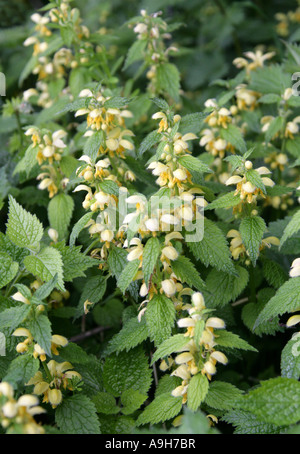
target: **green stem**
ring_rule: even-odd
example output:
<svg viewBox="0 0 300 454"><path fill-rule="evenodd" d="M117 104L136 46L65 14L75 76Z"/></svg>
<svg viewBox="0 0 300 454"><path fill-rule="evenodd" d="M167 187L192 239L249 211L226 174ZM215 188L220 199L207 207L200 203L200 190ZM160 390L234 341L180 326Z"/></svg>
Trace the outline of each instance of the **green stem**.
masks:
<svg viewBox="0 0 300 454"><path fill-rule="evenodd" d="M52 377L50 373L49 369L45 361L42 361L42 364L47 377L50 382L52 381Z"/></svg>

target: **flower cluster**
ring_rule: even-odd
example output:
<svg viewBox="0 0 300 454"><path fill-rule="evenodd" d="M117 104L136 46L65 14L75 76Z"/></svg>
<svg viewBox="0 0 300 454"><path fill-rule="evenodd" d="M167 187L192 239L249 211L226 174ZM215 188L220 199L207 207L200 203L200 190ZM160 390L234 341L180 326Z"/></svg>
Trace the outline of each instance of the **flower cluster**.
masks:
<svg viewBox="0 0 300 454"><path fill-rule="evenodd" d="M73 391L75 387L74 380L76 384L81 380L81 376L78 372L74 371L71 363L67 362L58 363L52 360L45 364L46 378L40 370L31 378L27 384L29 386L34 384L33 394L39 395L43 395L43 402L51 404L52 408L56 408L63 400L63 395L62 391L68 390Z"/></svg>
<svg viewBox="0 0 300 454"><path fill-rule="evenodd" d="M43 427L35 421L34 416L45 413L44 409L38 405L39 401L37 397L30 394L21 395L17 400L14 397L14 390L10 383L4 382L0 382L0 422L3 429L9 434L44 434L45 432Z"/></svg>
<svg viewBox="0 0 300 454"><path fill-rule="evenodd" d="M224 321L217 317L209 317L210 311L206 309L202 293L192 293L191 304L184 305L182 309L188 312L189 316L178 320L178 326L181 328L186 328L185 336L191 340L180 350L175 358L176 369L170 374L182 379L182 383L172 391L172 396L182 396L184 404L187 399L187 393L190 381L193 376L199 373L205 376L210 380L216 372L216 364L219 363L226 365L228 360L225 354L215 348L218 345L217 336L214 331L216 329L224 329L225 325Z"/></svg>
<svg viewBox="0 0 300 454"><path fill-rule="evenodd" d="M41 180L38 186L39 190L47 189L49 193L49 197L52 198L60 190L64 190L69 180L64 175L61 169L60 164L61 159L67 145L63 142L62 138L66 137L67 133L61 129L52 133L48 130L43 129L41 130L35 127L29 127L25 133L26 136L30 136L32 141L31 150L36 151L36 159L43 172L38 175L36 179Z"/></svg>

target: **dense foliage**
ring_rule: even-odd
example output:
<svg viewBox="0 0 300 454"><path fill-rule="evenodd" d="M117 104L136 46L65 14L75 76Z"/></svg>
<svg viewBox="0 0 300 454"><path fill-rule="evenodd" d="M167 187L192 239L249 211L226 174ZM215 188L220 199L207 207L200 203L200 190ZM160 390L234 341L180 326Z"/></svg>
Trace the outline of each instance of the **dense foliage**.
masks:
<svg viewBox="0 0 300 454"><path fill-rule="evenodd" d="M300 433L300 333L296 331L300 320L300 100L298 87L300 56L300 5L295 1L235 2L220 0L166 0L122 1L70 0L1 2L0 68L6 79L6 96L1 97L0 193L1 215L0 250L0 433L79 433L92 434L165 433L182 434L221 433L258 434Z"/></svg>

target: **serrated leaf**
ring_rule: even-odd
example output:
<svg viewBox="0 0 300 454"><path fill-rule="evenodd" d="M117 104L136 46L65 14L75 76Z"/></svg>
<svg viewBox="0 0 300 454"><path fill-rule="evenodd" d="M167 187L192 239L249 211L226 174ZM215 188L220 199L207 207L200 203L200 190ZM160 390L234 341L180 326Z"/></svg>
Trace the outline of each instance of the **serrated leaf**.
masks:
<svg viewBox="0 0 300 454"><path fill-rule="evenodd" d="M222 271L214 270L210 271L207 277L206 283L206 287L203 292L203 293L207 307L223 307L231 301L235 301L235 300L242 292L246 287L248 283L249 278L249 274L247 270L241 266L235 265L236 275L230 275Z"/></svg>
<svg viewBox="0 0 300 454"><path fill-rule="evenodd" d="M142 140L139 150L139 155L141 156L147 151L153 147L154 145L158 143L161 137L161 136L156 130L151 132Z"/></svg>
<svg viewBox="0 0 300 454"><path fill-rule="evenodd" d="M240 130L238 127L232 124L228 124L226 129L222 128L220 132L221 138L225 140L230 143L233 147L242 153L245 153L247 148L244 139Z"/></svg>
<svg viewBox="0 0 300 454"><path fill-rule="evenodd" d="M126 290L134 279L134 278L137 273L140 264L140 260L133 260L135 261L127 262L127 263L125 267L121 273L117 281L117 285L124 294Z"/></svg>
<svg viewBox="0 0 300 454"><path fill-rule="evenodd" d="M77 221L72 230L69 241L70 247L73 247L77 238L80 233L85 227L88 222L92 217L93 216L93 212L88 212Z"/></svg>
<svg viewBox="0 0 300 454"><path fill-rule="evenodd" d="M238 408L253 413L257 418L263 422L280 426L285 426L297 423L300 419L300 382L290 378L278 377L261 382L261 387L258 387L252 390L237 401Z"/></svg>
<svg viewBox="0 0 300 454"><path fill-rule="evenodd" d="M109 415L110 414L115 414L119 412L120 410L116 403L116 400L111 394L103 392L98 392L94 397L93 395L92 400L95 405L97 412Z"/></svg>
<svg viewBox="0 0 300 454"><path fill-rule="evenodd" d="M259 216L252 216L243 219L241 223L239 228L244 245L249 256L254 266L256 265L256 261L259 254L259 250L266 227L265 221Z"/></svg>
<svg viewBox="0 0 300 454"><path fill-rule="evenodd" d="M147 326L152 340L158 345L170 336L173 325L174 327L175 315L175 310L173 301L168 298L164 295L159 294L154 296L148 304L147 307L146 314L145 312Z"/></svg>
<svg viewBox="0 0 300 454"><path fill-rule="evenodd" d="M124 97L116 96L111 97L111 98L104 102L104 107L108 109L109 108L115 108L117 109L126 106L130 103L131 99Z"/></svg>
<svg viewBox="0 0 300 454"><path fill-rule="evenodd" d="M114 195L118 197L119 197L119 187L116 182L109 180L103 180L103 181L98 183L100 188L104 193Z"/></svg>
<svg viewBox="0 0 300 454"><path fill-rule="evenodd" d="M282 428L279 426L265 423L259 420L256 416L251 413L245 411L239 410L232 410L223 417L222 420L236 427L234 434L279 434Z"/></svg>
<svg viewBox="0 0 300 454"><path fill-rule="evenodd" d="M283 235L280 242L280 250L282 246L286 241L287 239L291 237L300 230L300 210L298 210L293 216L290 222L289 222L284 230Z"/></svg>
<svg viewBox="0 0 300 454"><path fill-rule="evenodd" d="M122 392L121 398L122 406L123 404L122 413L125 415L129 415L138 410L148 397L147 394L143 394L138 391L132 389L128 389Z"/></svg>
<svg viewBox="0 0 300 454"><path fill-rule="evenodd" d="M150 403L139 417L137 421L137 426L150 423L151 424L156 424L174 418L180 411L182 407L182 398L172 396L170 392L159 395Z"/></svg>
<svg viewBox="0 0 300 454"><path fill-rule="evenodd" d="M204 209L209 210L220 208L230 208L237 205L241 202L239 195L235 195L235 191L233 191L222 196L212 202Z"/></svg>
<svg viewBox="0 0 300 454"><path fill-rule="evenodd" d="M152 358L152 364L157 361L157 360L165 357L170 355L172 353L180 351L190 340L190 339L182 334L177 334L167 339L161 343L155 352Z"/></svg>
<svg viewBox="0 0 300 454"><path fill-rule="evenodd" d="M0 312L0 331L4 328L9 328L9 332L11 333L14 329L20 326L27 317L29 314L31 310L31 306L26 304L22 304L21 306L12 307L4 310L5 311Z"/></svg>
<svg viewBox="0 0 300 454"><path fill-rule="evenodd" d="M193 156L187 155L189 156L183 156L178 158L178 160L179 164L186 168L188 171L193 172L208 173L212 173L212 171L207 164Z"/></svg>
<svg viewBox="0 0 300 454"><path fill-rule="evenodd" d="M157 66L156 77L158 89L163 92L168 93L176 102L179 98L180 80L180 76L179 72L177 68L174 64L170 63L162 63Z"/></svg>
<svg viewBox="0 0 300 454"><path fill-rule="evenodd" d="M98 420L94 403L85 395L77 394L62 400L64 401L57 408L55 415L55 420L61 431L65 434L100 434L100 425Z"/></svg>
<svg viewBox="0 0 300 454"><path fill-rule="evenodd" d="M103 370L103 378L106 391L110 392L113 396L118 397L127 389L132 389L138 391L143 394L147 393L150 387L152 379L152 372L149 367L147 357L146 357L142 348L138 347L127 352L120 352L118 355L114 354L106 358Z"/></svg>
<svg viewBox="0 0 300 454"><path fill-rule="evenodd" d="M145 317L142 318L140 323L138 320L137 316L130 319L123 327L110 341L107 350L108 354L115 352L119 352L124 350L128 351L133 348L142 343L148 337L148 333L146 325Z"/></svg>
<svg viewBox="0 0 300 454"><path fill-rule="evenodd" d="M51 293L55 287L57 283L57 275L55 275L50 281L44 284L37 289L34 295L35 297L36 298L42 300L46 299Z"/></svg>
<svg viewBox="0 0 300 454"><path fill-rule="evenodd" d="M60 242L53 245L53 247L59 251L62 257L63 265L64 281L67 282L73 281L76 277L85 277L85 271L90 268L97 265L98 261L87 255L81 253L81 246L72 247L66 246L64 242Z"/></svg>
<svg viewBox="0 0 300 454"><path fill-rule="evenodd" d="M58 233L59 239L62 239L66 237L74 208L74 202L72 198L67 194L61 193L52 198L48 206L48 216L51 228L55 229Z"/></svg>
<svg viewBox="0 0 300 454"><path fill-rule="evenodd" d="M234 407L234 401L239 397L240 397L243 392L230 383L219 381L215 381L210 384L209 388L208 393L205 399L205 403L209 406L216 409L221 410L228 410Z"/></svg>
<svg viewBox="0 0 300 454"><path fill-rule="evenodd" d="M85 143L83 151L83 154L88 156L90 157L92 162L96 162L100 146L104 143L105 139L105 134L103 130L101 130L96 132L89 137Z"/></svg>
<svg viewBox="0 0 300 454"><path fill-rule="evenodd" d="M206 376L199 373L193 376L189 383L187 395L187 405L190 410L195 411L199 408L200 404L204 401L209 389L209 384L208 380Z"/></svg>
<svg viewBox="0 0 300 454"><path fill-rule="evenodd" d="M105 277L100 275L91 277L87 280L83 288L79 302L74 317L75 319L83 315L84 311L84 304L86 300L93 304L88 307L90 311L94 304L98 303L102 298L106 290L107 285L107 281Z"/></svg>
<svg viewBox="0 0 300 454"><path fill-rule="evenodd" d="M61 255L58 250L57 250L52 247L45 247L36 255L32 255L24 257L24 264L27 270L28 271L45 282L50 281L57 273L58 281L58 286L60 290L64 290L63 273L63 264L62 260Z"/></svg>
<svg viewBox="0 0 300 454"><path fill-rule="evenodd" d="M3 381L9 382L16 389L19 385L24 386L35 374L39 369L40 364L39 360L34 358L29 354L25 354L17 357L11 361L5 377L3 377Z"/></svg>
<svg viewBox="0 0 300 454"><path fill-rule="evenodd" d="M288 276L284 269L282 268L280 264L274 261L270 260L264 260L263 265L263 270L264 276L266 279L269 285L275 287L273 288L278 289L288 278Z"/></svg>
<svg viewBox="0 0 300 454"><path fill-rule="evenodd" d="M48 316L44 315L37 315L31 320L29 325L30 327L29 329L34 339L46 353L49 356L51 356L51 339L52 335L51 324Z"/></svg>
<svg viewBox="0 0 300 454"><path fill-rule="evenodd" d="M217 331L216 341L217 345L224 347L241 349L242 350L247 350L255 352L257 352L257 350L237 335L231 332L222 329Z"/></svg>
<svg viewBox="0 0 300 454"><path fill-rule="evenodd" d="M13 261L11 257L7 253L3 252L0 252L0 288L4 287L5 286L15 277L17 273L19 268L19 264L18 263Z"/></svg>
<svg viewBox="0 0 300 454"><path fill-rule="evenodd" d="M268 320L273 318L278 315L281 315L287 312L292 312L300 308L300 277L296 277L290 279L283 284L278 290L274 296L266 305L255 322L254 329L262 323Z"/></svg>
<svg viewBox="0 0 300 454"><path fill-rule="evenodd" d="M7 229L6 233L10 240L16 245L22 247L29 247L34 245L40 241L42 237L43 233L43 229L42 225L35 215L30 214L19 205L14 198L10 194L9 199L9 213L8 218Z"/></svg>
<svg viewBox="0 0 300 454"><path fill-rule="evenodd" d="M281 356L281 374L283 377L292 378L299 381L300 375L300 333L295 333L285 346L282 351Z"/></svg>
<svg viewBox="0 0 300 454"><path fill-rule="evenodd" d="M128 51L125 62L123 70L126 70L130 65L139 60L143 59L143 52L147 44L147 40L136 40L131 46Z"/></svg>
<svg viewBox="0 0 300 454"><path fill-rule="evenodd" d="M147 286L148 285L155 266L161 250L160 242L159 241L156 237L152 237L147 241L143 250L143 258L142 267L144 275L144 279Z"/></svg>
<svg viewBox="0 0 300 454"><path fill-rule="evenodd" d="M200 260L206 267L210 265L215 267L219 270L231 273L235 273L235 269L230 257L231 255L225 237L220 229L210 220L204 218L204 236L201 242L188 244L189 248L197 260Z"/></svg>
<svg viewBox="0 0 300 454"><path fill-rule="evenodd" d="M254 186L260 189L265 195L266 193L266 189L261 177L259 173L254 169L251 169L246 171L245 176L247 180L247 181L251 182Z"/></svg>
<svg viewBox="0 0 300 454"><path fill-rule="evenodd" d="M285 121L283 117L275 117L271 122L265 134L265 138L266 142L268 142L273 139L276 135L277 133L281 131L284 125Z"/></svg>
<svg viewBox="0 0 300 454"><path fill-rule="evenodd" d="M183 282L186 282L189 286L201 291L204 289L205 285L204 281L203 281L194 265L188 258L183 256L179 256L176 260L172 262L172 269L178 279L179 279Z"/></svg>

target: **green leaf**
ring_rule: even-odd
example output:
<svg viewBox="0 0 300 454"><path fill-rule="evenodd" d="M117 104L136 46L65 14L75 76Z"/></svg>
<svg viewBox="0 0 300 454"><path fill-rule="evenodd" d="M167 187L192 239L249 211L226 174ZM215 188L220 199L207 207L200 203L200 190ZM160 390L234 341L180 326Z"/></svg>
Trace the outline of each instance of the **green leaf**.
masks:
<svg viewBox="0 0 300 454"><path fill-rule="evenodd" d="M119 352L124 350L128 351L133 348L140 344L147 339L148 335L148 331L146 325L145 317L144 316L139 323L137 316L130 319L123 327L110 341L107 350L108 354L115 352Z"/></svg>
<svg viewBox="0 0 300 454"><path fill-rule="evenodd" d="M300 336L299 332L295 333L285 346L281 354L281 374L283 377L292 378L299 381L300 375Z"/></svg>
<svg viewBox="0 0 300 454"><path fill-rule="evenodd" d="M176 430L176 434L191 435L199 434L203 435L210 434L219 434L219 432L216 428L212 428L209 421L207 417L203 412L199 411L195 413L191 411L184 407L184 413L181 424Z"/></svg>
<svg viewBox="0 0 300 454"><path fill-rule="evenodd" d="M156 130L151 132L142 140L139 150L139 156L141 156L147 151L153 147L154 145L158 143L161 137L161 136Z"/></svg>
<svg viewBox="0 0 300 454"><path fill-rule="evenodd" d="M236 126L232 124L228 124L226 129L222 128L220 132L221 138L225 140L230 143L233 147L242 153L245 153L247 149L246 146L243 136L239 128Z"/></svg>
<svg viewBox="0 0 300 454"><path fill-rule="evenodd" d="M49 356L51 356L51 339L52 335L51 324L49 318L45 315L37 315L31 320L29 325L29 329L34 339L46 353Z"/></svg>
<svg viewBox="0 0 300 454"><path fill-rule="evenodd" d="M121 396L121 402L123 406L122 411L123 415L129 415L131 414L140 408L147 398L147 394L143 394L138 391L132 389L128 389L124 391L123 392Z"/></svg>
<svg viewBox="0 0 300 454"><path fill-rule="evenodd" d="M93 395L92 400L95 405L97 412L109 415L110 414L114 414L119 413L120 409L117 405L116 403L116 399L110 394L103 392L99 392L94 396Z"/></svg>
<svg viewBox="0 0 300 454"><path fill-rule="evenodd" d="M219 270L235 274L235 269L233 263L231 260L231 254L228 247L226 239L221 230L210 220L204 218L204 236L201 242L193 243L189 243L189 248L197 260L200 260L207 267L210 265L215 267Z"/></svg>
<svg viewBox="0 0 300 454"><path fill-rule="evenodd" d="M55 275L50 281L44 284L38 288L34 294L35 298L42 300L46 299L51 293L55 287L57 283L57 275Z"/></svg>
<svg viewBox="0 0 300 454"><path fill-rule="evenodd" d="M266 227L265 221L259 216L252 216L243 219L241 223L239 228L243 242L245 246L247 252L254 266L256 265L256 261L259 254L259 250Z"/></svg>
<svg viewBox="0 0 300 454"><path fill-rule="evenodd" d="M156 397L145 409L142 414L138 417L137 426L150 423L151 424L157 424L173 418L181 411L182 405L182 397L173 397L169 391Z"/></svg>
<svg viewBox="0 0 300 454"><path fill-rule="evenodd" d="M202 161L199 159L193 156L187 155L188 156L183 156L178 158L178 163L187 169L188 171L193 172L208 173L212 173L212 171L207 164Z"/></svg>
<svg viewBox="0 0 300 454"><path fill-rule="evenodd" d="M170 355L172 353L180 351L190 340L190 338L186 337L182 334L177 334L167 339L161 343L155 352L152 358L152 364L157 361L157 360L165 357Z"/></svg>
<svg viewBox="0 0 300 454"><path fill-rule="evenodd" d="M249 274L247 270L241 266L235 265L236 275L230 275L222 271L214 270L210 271L207 277L206 283L206 287L203 293L207 307L223 307L231 301L235 301L236 299L242 292L246 287L248 283L249 278Z"/></svg>
<svg viewBox="0 0 300 454"><path fill-rule="evenodd" d="M45 282L50 281L57 273L58 281L58 287L60 290L64 290L63 273L63 264L62 260L61 255L58 250L52 247L45 247L36 255L32 255L24 257L24 264L27 271L31 273Z"/></svg>
<svg viewBox="0 0 300 454"><path fill-rule="evenodd" d="M283 117L275 117L271 122L265 134L265 138L266 142L268 142L274 138L277 133L281 131L284 126L285 120Z"/></svg>
<svg viewBox="0 0 300 454"><path fill-rule="evenodd" d="M31 171L37 164L37 158L36 160L38 149L31 144L27 149L23 158L19 161L14 170L13 174L24 172L26 172L26 176L29 177Z"/></svg>
<svg viewBox="0 0 300 454"><path fill-rule="evenodd" d="M23 355L19 356L12 360L10 364L6 374L3 380L9 382L14 388L18 388L19 385L24 386L35 374L39 369L40 364L39 360L34 358L28 354Z"/></svg>
<svg viewBox="0 0 300 454"><path fill-rule="evenodd" d="M106 290L107 282L105 277L100 275L91 277L87 280L83 288L79 302L74 317L75 319L83 315L84 311L84 304L86 300L90 300L88 301L94 304L88 308L90 309L103 298Z"/></svg>
<svg viewBox="0 0 300 454"><path fill-rule="evenodd" d="M219 381L215 381L210 384L209 388L208 393L205 399L205 402L208 406L218 410L228 410L234 408L234 401L241 396L243 392L230 383Z"/></svg>
<svg viewBox="0 0 300 454"><path fill-rule="evenodd" d="M58 232L59 239L62 239L66 237L68 232L68 228L70 224L71 219L74 208L74 202L71 196L61 193L52 198L48 206L48 215L50 227L54 229Z"/></svg>
<svg viewBox="0 0 300 454"><path fill-rule="evenodd" d="M244 350L248 350L250 351L257 352L257 350L246 342L246 341L242 339L237 335L231 332L224 330L218 330L217 333L216 342L219 346Z"/></svg>
<svg viewBox="0 0 300 454"><path fill-rule="evenodd" d="M58 426L64 434L100 434L100 425L96 413L96 409L94 403L86 396L81 394L77 394L67 398L64 398L62 403L57 408L55 414L55 420Z"/></svg>
<svg viewBox="0 0 300 454"><path fill-rule="evenodd" d="M193 263L186 257L180 255L176 260L172 262L172 269L178 279L179 279L183 282L186 282L189 286L201 291L204 289L205 285ZM143 258L144 261L144 255Z"/></svg>
<svg viewBox="0 0 300 454"><path fill-rule="evenodd" d="M195 411L199 408L200 404L204 401L209 389L209 383L207 377L199 373L193 376L189 383L187 395L187 405L190 410Z"/></svg>
<svg viewBox="0 0 300 454"><path fill-rule="evenodd" d="M173 301L168 298L164 295L159 294L154 296L148 304L147 307L146 313L145 313L147 325L151 339L155 342L155 345L159 345L166 339L170 336L173 325L174 327L175 315L175 309Z"/></svg>
<svg viewBox="0 0 300 454"><path fill-rule="evenodd" d="M290 86L291 81L291 77L289 73L284 73L284 69L278 65L270 65L259 68L251 73L251 80L250 84L248 88L261 93L266 94L270 93L273 94L282 95L286 87Z"/></svg>
<svg viewBox="0 0 300 454"><path fill-rule="evenodd" d="M69 241L70 247L73 247L75 244L75 242L78 237L80 233L85 227L86 225L92 217L93 216L93 212L88 212L77 221L72 230Z"/></svg>
<svg viewBox="0 0 300 454"><path fill-rule="evenodd" d="M262 323L267 321L273 318L278 315L281 315L287 312L292 312L300 308L300 277L294 277L285 282L278 290L274 296L266 305L258 317L254 326L254 329Z"/></svg>
<svg viewBox="0 0 300 454"><path fill-rule="evenodd" d="M20 306L13 307L3 310L5 311L0 312L0 331L4 328L9 328L9 332L11 332L16 328L20 326L27 317L29 314L31 310L31 306L27 304L23 304Z"/></svg>
<svg viewBox="0 0 300 454"><path fill-rule="evenodd" d="M121 396L124 391L131 389L138 391L143 394L147 393L151 385L152 377L152 372L149 367L147 357L146 357L142 348L138 347L127 352L120 352L118 355L114 354L106 358L103 370L103 380L106 391L117 397Z"/></svg>
<svg viewBox="0 0 300 454"><path fill-rule="evenodd" d="M100 146L104 144L105 138L105 134L103 130L100 130L91 135L87 140L84 146L83 154L88 156L90 157L92 162L96 162Z"/></svg>
<svg viewBox="0 0 300 454"><path fill-rule="evenodd" d="M36 245L41 239L43 235L43 229L42 225L35 215L30 214L19 205L14 198L10 194L9 199L9 211L8 218L7 229L6 233L10 240L16 245L22 247L29 247Z"/></svg>
<svg viewBox="0 0 300 454"><path fill-rule="evenodd" d="M260 189L265 195L266 193L266 189L261 177L259 173L254 169L251 169L246 171L245 176L247 180L247 181L251 182L254 186Z"/></svg>
<svg viewBox="0 0 300 454"><path fill-rule="evenodd" d="M174 64L170 63L162 63L157 66L156 78L159 91L161 91L169 94L175 101L179 101L180 77L179 72L177 68Z"/></svg>
<svg viewBox="0 0 300 454"><path fill-rule="evenodd" d="M222 420L236 427L234 434L279 434L282 429L280 426L265 423L259 420L256 416L251 413L245 411L239 410L232 410L223 417Z"/></svg>
<svg viewBox="0 0 300 454"><path fill-rule="evenodd" d="M18 263L13 261L11 257L7 253L3 252L0 252L0 288L1 288L7 285L15 277L17 273L19 268L19 264Z"/></svg>
<svg viewBox="0 0 300 454"><path fill-rule="evenodd" d="M300 210L298 210L293 216L290 222L289 222L284 230L283 235L280 242L280 250L282 246L286 241L287 239L291 237L300 230Z"/></svg>
<svg viewBox="0 0 300 454"><path fill-rule="evenodd" d="M241 202L239 195L235 195L235 191L233 191L222 196L212 202L204 209L209 210L220 208L230 208L237 205Z"/></svg>
<svg viewBox="0 0 300 454"><path fill-rule="evenodd" d="M262 382L260 387L255 388L236 402L239 408L254 414L257 418L263 422L280 426L285 426L297 423L300 419L300 382L291 378L277 377Z"/></svg>
<svg viewBox="0 0 300 454"><path fill-rule="evenodd" d="M60 242L53 245L53 247L59 251L61 255L63 263L63 270L65 283L66 282L74 281L73 280L78 277L85 277L85 271L90 268L97 265L98 261L87 255L81 253L81 246L72 247L66 246L64 242Z"/></svg>
<svg viewBox="0 0 300 454"><path fill-rule="evenodd" d="M144 58L144 51L147 44L147 41L141 39L134 42L128 50L123 70L125 70L133 63Z"/></svg>
<svg viewBox="0 0 300 454"><path fill-rule="evenodd" d="M273 335L280 330L279 319L278 315L272 319L266 322L262 323L254 328L256 320L259 314L265 306L269 299L274 295L275 291L269 288L265 288L259 292L257 297L258 301L254 303L249 303L244 306L242 310L242 319L244 323L249 329L252 332L260 337L264 334Z"/></svg>
<svg viewBox="0 0 300 454"><path fill-rule="evenodd" d="M135 261L128 262L120 275L117 281L117 285L124 294L126 290L134 279L134 278L137 273L140 264L140 260L133 260Z"/></svg>
<svg viewBox="0 0 300 454"><path fill-rule="evenodd" d="M149 282L161 250L160 242L159 241L156 237L151 237L146 243L143 252L143 260L142 267L144 275L144 279L147 286L148 286Z"/></svg>
<svg viewBox="0 0 300 454"><path fill-rule="evenodd" d="M109 180L105 180L101 182L99 182L99 186L101 190L107 194L115 195L115 196L119 197L119 187L116 182Z"/></svg>
<svg viewBox="0 0 300 454"><path fill-rule="evenodd" d="M106 109L111 108L116 108L116 109L127 106L130 103L131 99L124 97L116 96L114 96L112 97L106 101L105 100L104 106Z"/></svg>
<svg viewBox="0 0 300 454"><path fill-rule="evenodd" d="M281 100L280 96L275 94L270 94L272 93L264 95L259 98L259 103L267 104L271 104L280 102Z"/></svg>
<svg viewBox="0 0 300 454"><path fill-rule="evenodd" d="M288 278L288 276L284 269L282 268L280 264L272 260L265 259L263 263L263 270L264 276L266 279L269 285L275 287L273 288L278 289Z"/></svg>

